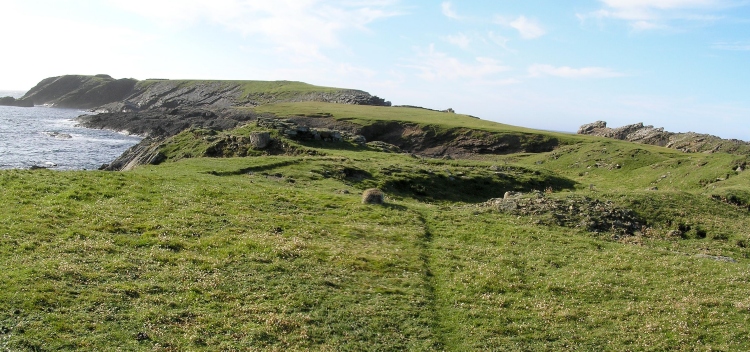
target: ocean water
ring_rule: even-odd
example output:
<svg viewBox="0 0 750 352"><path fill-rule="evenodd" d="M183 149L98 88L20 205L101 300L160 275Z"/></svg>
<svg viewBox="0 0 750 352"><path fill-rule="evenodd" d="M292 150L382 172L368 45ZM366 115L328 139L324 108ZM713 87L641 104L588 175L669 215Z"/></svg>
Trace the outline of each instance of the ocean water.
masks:
<svg viewBox="0 0 750 352"><path fill-rule="evenodd" d="M140 141L141 137L131 136L111 131L78 127L75 118L88 112L79 110L42 107L25 108L0 106L0 169L27 169L33 166L40 166L55 170L88 170L97 169L103 164L111 162L126 150ZM0 91L0 96L9 96L20 97L24 93Z"/></svg>

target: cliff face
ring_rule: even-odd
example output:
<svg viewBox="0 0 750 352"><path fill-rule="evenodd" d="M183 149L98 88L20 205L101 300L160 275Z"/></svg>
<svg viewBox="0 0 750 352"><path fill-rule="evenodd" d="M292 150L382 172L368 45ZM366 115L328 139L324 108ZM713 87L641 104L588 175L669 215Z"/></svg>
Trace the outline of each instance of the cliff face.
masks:
<svg viewBox="0 0 750 352"><path fill-rule="evenodd" d="M131 93L137 82L133 79L114 79L107 75L86 76L78 75L65 75L67 76L51 77L43 80L25 94L22 100L33 101L35 105L50 104L58 107L69 108L78 108L87 109L122 100Z"/></svg>
<svg viewBox="0 0 750 352"><path fill-rule="evenodd" d="M683 133L668 132L663 129L641 123L623 126L618 128L611 128L607 127L607 123L603 121L598 121L580 127L577 133L585 135L591 135L665 147L680 150L684 152L703 152L708 153L723 152L733 154L750 154L750 143L734 139L723 139L716 136L691 132Z"/></svg>
<svg viewBox="0 0 750 352"><path fill-rule="evenodd" d="M312 86L301 82L278 81L274 82L254 81L165 80L156 80L114 79L107 75L85 76L75 74L44 79L27 93L21 100L32 102L37 105L48 104L59 107L71 108L94 109L101 112L132 112L158 109L189 108L224 108L236 106L255 106L268 103L281 102L298 102L311 101L365 105L389 106L390 102L363 91Z"/></svg>
<svg viewBox="0 0 750 352"><path fill-rule="evenodd" d="M34 102L30 100L26 99L16 99L10 96L0 97L0 106L5 106L28 107L32 107L34 106Z"/></svg>

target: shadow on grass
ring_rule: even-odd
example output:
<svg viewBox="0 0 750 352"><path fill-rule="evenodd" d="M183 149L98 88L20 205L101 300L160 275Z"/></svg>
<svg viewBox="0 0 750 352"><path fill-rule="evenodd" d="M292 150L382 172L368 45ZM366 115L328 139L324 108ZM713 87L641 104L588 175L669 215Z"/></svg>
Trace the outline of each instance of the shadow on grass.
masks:
<svg viewBox="0 0 750 352"><path fill-rule="evenodd" d="M259 172L271 170L292 165L302 162L299 160L289 160L263 165L244 168L238 170L224 171L207 171L206 173L211 175L218 176L235 176L240 175L247 174L251 172Z"/></svg>
<svg viewBox="0 0 750 352"><path fill-rule="evenodd" d="M387 203L383 203L382 206L390 210L404 211L408 210L408 208L404 206L396 204Z"/></svg>
<svg viewBox="0 0 750 352"><path fill-rule="evenodd" d="M412 197L422 201L442 201L476 203L483 202L493 198L502 198L507 191L525 192L540 191L551 189L556 191L574 189L576 182L566 178L550 175L536 175L531 177L524 175L516 177L478 176L462 178L439 175L414 174L409 177L396 178L386 181L383 187L384 191L394 193L401 196Z"/></svg>

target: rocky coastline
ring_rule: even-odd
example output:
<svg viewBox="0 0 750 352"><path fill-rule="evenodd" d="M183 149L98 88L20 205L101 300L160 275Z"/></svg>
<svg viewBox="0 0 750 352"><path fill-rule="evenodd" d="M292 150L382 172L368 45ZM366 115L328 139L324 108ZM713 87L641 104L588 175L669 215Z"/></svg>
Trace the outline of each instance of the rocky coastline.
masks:
<svg viewBox="0 0 750 352"><path fill-rule="evenodd" d="M29 99L17 99L13 97L7 96L5 97L0 97L0 106L4 106L27 107L34 107L35 105L33 101Z"/></svg>
<svg viewBox="0 0 750 352"><path fill-rule="evenodd" d="M131 168L136 164L150 164L162 161L154 154L154 148L164 140L189 128L197 128L221 131L231 129L266 116L256 113L249 109L237 109L271 103L294 102L321 102L343 104L390 106L391 102L360 90L317 87L299 82L281 81L270 82L254 81L178 80L152 79L141 81L129 78L117 79L105 74L92 76L68 75L47 78L41 81L21 98L7 97L0 98L0 105L27 107L42 105L64 108L87 109L93 113L78 117L77 122L85 128L106 129L144 137L143 141L102 169L119 170Z"/></svg>
<svg viewBox="0 0 750 352"><path fill-rule="evenodd" d="M26 104L45 105L66 108L89 109L99 112L131 112L148 111L157 109L193 108L215 109L246 106L255 106L268 103L313 101L345 104L391 106L390 102L360 90L317 87L299 82L283 81L266 82L262 81L176 80L153 79L141 81L130 78L116 79L104 74L93 76L69 75L45 78L18 100ZM9 98L8 103L14 103Z"/></svg>

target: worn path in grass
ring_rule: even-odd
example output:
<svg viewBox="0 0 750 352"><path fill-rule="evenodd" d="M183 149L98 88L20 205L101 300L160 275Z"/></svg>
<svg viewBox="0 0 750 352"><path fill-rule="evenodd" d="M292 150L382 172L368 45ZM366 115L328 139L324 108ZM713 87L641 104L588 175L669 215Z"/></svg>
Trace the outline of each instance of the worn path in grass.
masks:
<svg viewBox="0 0 750 352"><path fill-rule="evenodd" d="M723 251L727 239L644 239L640 245L620 243L574 229L537 225L534 218L510 216L444 194L436 199L414 193L455 182L454 192L466 192L458 183L471 181L492 166L489 162L425 160L343 150L328 150L329 156L188 159L124 173L25 171L0 171L0 273L0 346L11 350L106 349L116 346L132 350L519 350L569 349L600 350L696 349L739 350L750 349L750 272L746 258L734 264L694 256L705 249ZM411 174L404 185L423 186L396 189L385 207L360 204L359 190ZM527 185L543 186L545 177L518 166L504 173ZM372 178L346 177L345 167L368 172Z"/></svg>

